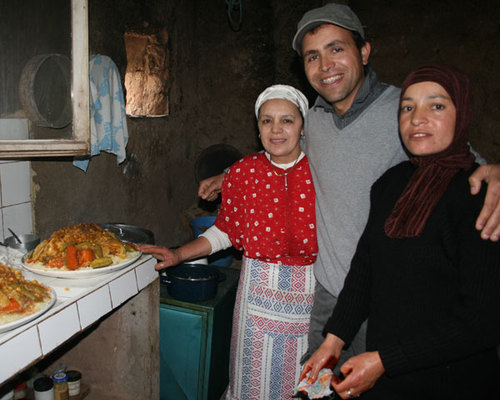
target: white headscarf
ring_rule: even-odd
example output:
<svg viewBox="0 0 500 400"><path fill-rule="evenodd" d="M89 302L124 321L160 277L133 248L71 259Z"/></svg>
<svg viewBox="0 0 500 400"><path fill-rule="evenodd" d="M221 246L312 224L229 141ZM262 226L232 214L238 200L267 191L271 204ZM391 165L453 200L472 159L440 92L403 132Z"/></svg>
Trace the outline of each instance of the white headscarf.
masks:
<svg viewBox="0 0 500 400"><path fill-rule="evenodd" d="M262 92L257 99L255 106L255 113L258 120L259 110L263 103L271 99L284 99L289 101L296 105L302 116L304 120L309 107L307 98L305 96L302 92L292 86L286 85L277 84L269 87Z"/></svg>

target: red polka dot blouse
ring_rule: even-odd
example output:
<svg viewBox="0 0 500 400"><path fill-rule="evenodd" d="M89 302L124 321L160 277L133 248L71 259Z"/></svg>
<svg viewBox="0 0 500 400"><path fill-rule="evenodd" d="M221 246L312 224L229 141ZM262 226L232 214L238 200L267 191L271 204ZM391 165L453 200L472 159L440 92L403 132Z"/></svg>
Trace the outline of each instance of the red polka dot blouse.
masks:
<svg viewBox="0 0 500 400"><path fill-rule="evenodd" d="M272 165L264 153L257 153L243 158L232 166L226 174L222 190L222 201L215 225L221 230L227 233L234 247L239 250L243 249L245 256L263 261L294 265L306 265L314 263L318 251L317 246L315 212L315 194L307 157L303 157L295 166L284 170Z"/></svg>

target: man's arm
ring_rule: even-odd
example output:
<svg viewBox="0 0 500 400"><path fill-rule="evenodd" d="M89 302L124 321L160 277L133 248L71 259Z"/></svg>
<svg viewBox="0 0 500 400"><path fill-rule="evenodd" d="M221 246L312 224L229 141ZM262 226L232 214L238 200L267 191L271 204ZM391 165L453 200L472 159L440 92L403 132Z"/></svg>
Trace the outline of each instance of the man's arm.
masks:
<svg viewBox="0 0 500 400"><path fill-rule="evenodd" d="M484 239L489 239L495 242L499 240L500 236L500 164L489 164L482 165L470 176L469 181L471 188L471 193L474 195L480 191L482 181L486 182L488 186L486 195L484 205L476 221L476 229L481 231L481 237Z"/></svg>
<svg viewBox="0 0 500 400"><path fill-rule="evenodd" d="M201 181L199 187L198 192L198 196L205 200L209 201L213 201L217 199L219 193L221 192L223 180L224 180L225 172L221 173L221 174L207 178Z"/></svg>

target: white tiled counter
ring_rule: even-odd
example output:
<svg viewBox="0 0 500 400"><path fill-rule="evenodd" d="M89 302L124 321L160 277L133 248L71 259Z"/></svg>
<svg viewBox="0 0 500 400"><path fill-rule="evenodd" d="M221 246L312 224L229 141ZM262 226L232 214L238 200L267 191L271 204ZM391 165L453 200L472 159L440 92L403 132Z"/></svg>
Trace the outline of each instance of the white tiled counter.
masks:
<svg viewBox="0 0 500 400"><path fill-rule="evenodd" d="M0 386L16 374L42 358L77 334L81 332L129 299L135 295L158 278L158 273L154 269L156 260L149 256L143 255L138 261L116 272L83 279L62 279L43 276L24 271L26 279L35 279L46 284L54 289L58 299L51 309L36 319L15 329L0 334Z"/></svg>

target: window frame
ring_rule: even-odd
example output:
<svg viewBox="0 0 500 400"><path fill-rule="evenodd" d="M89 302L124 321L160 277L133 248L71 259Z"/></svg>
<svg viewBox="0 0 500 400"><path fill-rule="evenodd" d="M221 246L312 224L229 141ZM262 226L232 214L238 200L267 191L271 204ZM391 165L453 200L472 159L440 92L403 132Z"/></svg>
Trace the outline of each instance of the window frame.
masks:
<svg viewBox="0 0 500 400"><path fill-rule="evenodd" d="M72 58L71 62L72 68L72 139L34 139L12 140L0 140L0 158L40 157L69 156L82 156L90 154L90 127L89 104L89 51L88 18L88 0L71 0L71 8L72 20L71 24L72 36Z"/></svg>

